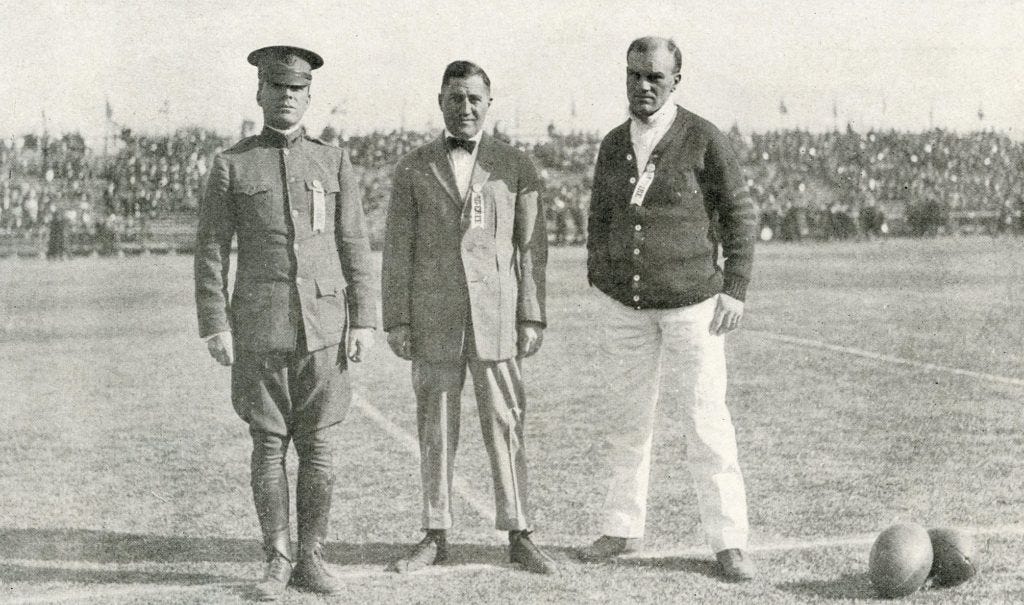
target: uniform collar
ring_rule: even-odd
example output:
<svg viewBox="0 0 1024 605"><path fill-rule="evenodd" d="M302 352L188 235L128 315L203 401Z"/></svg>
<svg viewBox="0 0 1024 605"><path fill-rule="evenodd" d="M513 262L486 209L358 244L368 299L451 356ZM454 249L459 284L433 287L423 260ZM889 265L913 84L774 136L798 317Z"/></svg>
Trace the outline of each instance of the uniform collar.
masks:
<svg viewBox="0 0 1024 605"><path fill-rule="evenodd" d="M261 134L264 138L270 142L272 146L286 148L292 146L305 132L304 128L300 124L286 131L279 130L269 126L265 125Z"/></svg>

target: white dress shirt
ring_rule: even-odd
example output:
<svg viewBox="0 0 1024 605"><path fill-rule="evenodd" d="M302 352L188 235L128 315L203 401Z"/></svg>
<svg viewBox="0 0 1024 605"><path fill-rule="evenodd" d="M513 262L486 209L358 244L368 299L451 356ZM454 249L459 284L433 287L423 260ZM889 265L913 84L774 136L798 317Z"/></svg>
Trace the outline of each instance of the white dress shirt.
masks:
<svg viewBox="0 0 1024 605"><path fill-rule="evenodd" d="M677 112L677 106L670 100L645 121L631 114L630 138L636 156L638 173L644 172L651 154L654 149L667 132L675 120Z"/></svg>
<svg viewBox="0 0 1024 605"><path fill-rule="evenodd" d="M471 154L462 148L452 149L448 149L448 156L455 178L459 193L461 198L465 200L470 184L473 170L479 149L483 131L481 130L476 133L470 140L475 142L474 150ZM447 147L447 137L461 138L453 136L446 128L444 132L446 148Z"/></svg>

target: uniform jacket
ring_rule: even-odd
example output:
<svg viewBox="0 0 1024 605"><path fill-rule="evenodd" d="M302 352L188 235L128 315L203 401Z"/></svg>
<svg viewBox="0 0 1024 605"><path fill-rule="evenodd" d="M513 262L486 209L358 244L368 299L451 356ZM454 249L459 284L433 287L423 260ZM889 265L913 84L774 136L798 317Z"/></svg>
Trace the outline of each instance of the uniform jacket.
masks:
<svg viewBox="0 0 1024 605"><path fill-rule="evenodd" d="M742 172L727 139L714 125L679 106L675 120L653 151L649 161L655 175L641 206L630 202L640 176L630 138L630 121L613 129L602 142L596 166L588 227L588 276L590 283L616 300L635 308L675 308L695 304L722 292L744 301L752 267L757 215ZM724 258L724 270L719 265L719 244Z"/></svg>
<svg viewBox="0 0 1024 605"><path fill-rule="evenodd" d="M382 272L383 316L385 331L401 325L410 325L413 357L434 361L456 361L463 356L467 326L471 323L477 357L483 360L505 360L517 356L517 324L524 321L545 324L545 280L547 241L540 196L541 182L530 160L523 152L484 134L477 153L477 160L465 200L459 195L443 137L414 150L398 163L386 225Z"/></svg>
<svg viewBox="0 0 1024 605"><path fill-rule="evenodd" d="M288 137L266 128L261 134L244 139L215 158L200 207L195 256L195 292L201 337L229 329L237 346L253 352L292 351L304 336L307 351L313 351L342 342L347 323L357 327L373 327L376 323L373 268L357 182L347 152L306 136L301 129ZM232 236L238 236L237 272L232 296L228 297L228 277ZM322 221L313 215L322 207Z"/></svg>

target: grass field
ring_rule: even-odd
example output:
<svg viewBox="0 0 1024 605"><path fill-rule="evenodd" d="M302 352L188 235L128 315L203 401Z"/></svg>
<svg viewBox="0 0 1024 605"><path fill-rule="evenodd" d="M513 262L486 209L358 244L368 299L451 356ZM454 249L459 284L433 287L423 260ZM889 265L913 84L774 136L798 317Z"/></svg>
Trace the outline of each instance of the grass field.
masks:
<svg viewBox="0 0 1024 605"><path fill-rule="evenodd" d="M549 328L543 350L525 365L530 398L527 430L536 539L564 563L560 576L535 577L505 563L504 536L492 530L489 475L471 397L465 399L454 563L407 577L383 574L383 565L419 538L419 491L413 403L407 365L390 355L382 340L370 360L354 370L358 399L347 420L327 557L352 590L334 603L626 603L830 603L874 599L865 569L872 536L897 520L966 528L976 533L981 575L958 589L926 590L904 600L915 603L1024 603L1024 414L1024 240L977 238L761 246L743 329L729 337L730 394L750 500L753 550L762 574L744 586L721 583L702 540L675 411L663 409L657 431L646 553L612 564L575 563L570 550L595 538L602 491L599 426L608 406L598 346L601 336L584 277L581 249L554 249L549 270ZM152 256L120 259L83 258L63 263L27 260L0 263L0 603L242 603L248 599L246 584L261 573L258 531L248 488L249 437L228 403L228 372L211 361L196 335L189 257ZM325 600L289 591L285 603L318 603Z"/></svg>

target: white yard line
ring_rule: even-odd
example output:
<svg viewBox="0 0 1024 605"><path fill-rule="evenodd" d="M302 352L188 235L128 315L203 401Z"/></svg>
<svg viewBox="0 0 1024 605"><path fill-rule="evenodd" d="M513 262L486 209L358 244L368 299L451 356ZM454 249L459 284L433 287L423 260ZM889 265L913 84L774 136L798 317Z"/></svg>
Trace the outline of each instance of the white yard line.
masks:
<svg viewBox="0 0 1024 605"><path fill-rule="evenodd" d="M366 398L358 391L354 389L351 403L357 408L368 418L396 440L418 460L420 454L419 443L416 437L390 420L377 408L368 402ZM496 513L493 505L488 498L484 497L457 476L453 481L453 491L468 503L473 510L486 520L491 521L496 518Z"/></svg>
<svg viewBox="0 0 1024 605"><path fill-rule="evenodd" d="M749 334L790 344L832 351L896 365L907 366L927 371L950 374L1015 386L1024 386L1024 379L1016 378L930 363L883 354L861 349L828 343L820 341L795 337L771 332L756 330L744 330Z"/></svg>

